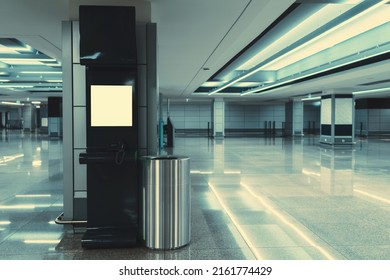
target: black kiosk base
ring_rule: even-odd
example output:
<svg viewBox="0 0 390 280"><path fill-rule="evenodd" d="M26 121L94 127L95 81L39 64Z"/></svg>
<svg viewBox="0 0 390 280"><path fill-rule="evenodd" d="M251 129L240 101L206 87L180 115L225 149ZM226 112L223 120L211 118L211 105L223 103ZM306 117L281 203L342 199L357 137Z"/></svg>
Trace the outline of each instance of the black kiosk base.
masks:
<svg viewBox="0 0 390 280"><path fill-rule="evenodd" d="M134 236L134 232L137 231L137 228L89 228L85 233L82 238L81 243L83 248L91 249L104 248L124 248L135 247L138 243L137 236Z"/></svg>
<svg viewBox="0 0 390 280"><path fill-rule="evenodd" d="M126 151L122 148L115 151L111 150L105 151L98 151L95 149L86 153L81 153L79 160L80 164L87 164L88 194L87 200L88 226L87 230L82 238L82 247L87 248L109 248L132 247L138 245L138 199L137 176L137 164L136 151Z"/></svg>
<svg viewBox="0 0 390 280"><path fill-rule="evenodd" d="M139 227L139 179L137 161L138 137L138 106L136 45L135 36L135 7L105 6L80 6L80 63L86 67L87 147L86 153L80 154L79 163L87 165L87 230L82 239L82 247L87 248L99 248L132 247L138 245Z"/></svg>

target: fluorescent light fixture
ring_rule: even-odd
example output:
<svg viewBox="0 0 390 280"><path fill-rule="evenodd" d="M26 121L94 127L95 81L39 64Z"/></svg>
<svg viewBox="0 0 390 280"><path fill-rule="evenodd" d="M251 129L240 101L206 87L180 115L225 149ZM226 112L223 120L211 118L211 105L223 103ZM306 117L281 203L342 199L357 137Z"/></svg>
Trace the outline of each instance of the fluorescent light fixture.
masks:
<svg viewBox="0 0 390 280"><path fill-rule="evenodd" d="M258 68L244 75L234 79L230 82L220 87L215 89L212 91L207 94L210 95L211 95L216 93L238 82L244 79L261 70L261 68Z"/></svg>
<svg viewBox="0 0 390 280"><path fill-rule="evenodd" d="M57 67L62 65L61 62L57 61L52 61L54 62L47 62L45 63L48 67L49 66Z"/></svg>
<svg viewBox="0 0 390 280"><path fill-rule="evenodd" d="M212 95L250 76L256 73L261 70L263 70L273 64L283 59L283 64L286 60L286 56L291 56L291 54L296 52L310 45L315 45L314 42L319 40L325 36L340 29L342 27L374 10L379 8L389 0L381 1L360 13L352 17L338 25L330 29L318 36L308 41L296 48L280 56L275 60L273 60L259 67L249 71L245 74L234 79L222 86L211 91L208 95ZM261 90L259 87L257 90L249 91L243 93L242 95L245 95ZM292 61L289 61L288 64L292 64ZM307 53L305 53L305 57L307 57ZM333 45L336 42L332 42ZM378 22L374 24L379 24Z"/></svg>
<svg viewBox="0 0 390 280"><path fill-rule="evenodd" d="M308 41L296 48L280 56L274 60L261 67L264 70L278 70L324 50L356 36L388 22L390 19L390 9L382 6L383 2L377 4L358 14L352 17L338 25L330 29L318 36Z"/></svg>
<svg viewBox="0 0 390 280"><path fill-rule="evenodd" d="M21 103L11 102L2 101L1 104L15 106L23 106L25 105Z"/></svg>
<svg viewBox="0 0 390 280"><path fill-rule="evenodd" d="M266 82L240 82L238 83L237 83L233 86L238 87L256 87L262 84L263 83L268 83Z"/></svg>
<svg viewBox="0 0 390 280"><path fill-rule="evenodd" d="M211 171L201 171L200 174L204 174L207 175L212 174L215 172Z"/></svg>
<svg viewBox="0 0 390 280"><path fill-rule="evenodd" d="M316 97L312 97L302 98L301 101L307 101L320 100L321 98L321 96L314 96Z"/></svg>
<svg viewBox="0 0 390 280"><path fill-rule="evenodd" d="M354 6L349 6L336 5L326 5L308 17L267 46L254 56L246 62L240 66L237 70L248 70L263 61L267 58L284 49L285 47L290 45L308 34L312 32L320 26L323 25L332 20L340 15L340 13L344 13Z"/></svg>
<svg viewBox="0 0 390 280"><path fill-rule="evenodd" d="M44 64L41 60L35 59L26 59L6 58L0 58L0 61L7 64L12 65L44 65Z"/></svg>
<svg viewBox="0 0 390 280"><path fill-rule="evenodd" d="M0 82L9 82L11 80L7 79L0 79Z"/></svg>
<svg viewBox="0 0 390 280"><path fill-rule="evenodd" d="M33 101L30 103L35 104L41 104L41 101Z"/></svg>
<svg viewBox="0 0 390 280"><path fill-rule="evenodd" d="M51 197L51 194L19 194L14 196L17 198L36 198Z"/></svg>
<svg viewBox="0 0 390 280"><path fill-rule="evenodd" d="M350 61L337 65L317 71L300 76L298 76L292 79L288 79L282 82L277 83L264 87L260 87L243 92L241 95L242 96L257 92L260 92L273 87L280 86L284 84L308 77L337 68L350 64L366 59L380 55L389 52L386 50L384 51L379 53L375 53L367 56L361 57L352 61Z"/></svg>
<svg viewBox="0 0 390 280"><path fill-rule="evenodd" d="M61 79L49 79L45 81L48 81L46 82L55 83L62 83L63 80Z"/></svg>
<svg viewBox="0 0 390 280"><path fill-rule="evenodd" d="M30 85L14 84L0 84L0 88L16 88L20 89L27 88L32 88L35 86Z"/></svg>
<svg viewBox="0 0 390 280"><path fill-rule="evenodd" d="M27 240L24 240L24 243L27 244L57 244L62 240L54 239L53 240L47 239L39 239L33 240L35 239L31 239Z"/></svg>
<svg viewBox="0 0 390 280"><path fill-rule="evenodd" d="M287 81L272 85L261 87L256 88L246 91L241 94L241 96L244 96L253 93L257 92L260 93L265 90L271 88L288 83L289 82L294 81L292 80L287 80ZM280 87L270 90L271 91L267 91L267 93L277 90L284 89L290 87L291 87L291 85L287 85L285 86Z"/></svg>
<svg viewBox="0 0 390 280"><path fill-rule="evenodd" d="M12 223L9 221L0 221L0 225L8 225Z"/></svg>
<svg viewBox="0 0 390 280"><path fill-rule="evenodd" d="M20 54L15 50L1 44L0 45L0 53L3 54Z"/></svg>
<svg viewBox="0 0 390 280"><path fill-rule="evenodd" d="M20 205L0 205L0 210L20 210L35 209L35 205L31 204L22 204Z"/></svg>
<svg viewBox="0 0 390 280"><path fill-rule="evenodd" d="M215 173L212 171L205 171L195 170L191 170L190 173L193 174L201 174L206 175Z"/></svg>
<svg viewBox="0 0 390 280"><path fill-rule="evenodd" d="M218 86L223 83L227 81L208 81L206 82L205 82L201 85L204 87L211 87Z"/></svg>
<svg viewBox="0 0 390 280"><path fill-rule="evenodd" d="M33 48L27 44L23 44L25 45L23 46L15 47L17 46L12 47L12 50L19 52L32 52L33 50Z"/></svg>
<svg viewBox="0 0 390 280"><path fill-rule="evenodd" d="M224 174L241 174L241 171L239 170L226 170L225 169Z"/></svg>
<svg viewBox="0 0 390 280"><path fill-rule="evenodd" d="M63 203L55 203L50 206L52 207L63 207Z"/></svg>
<svg viewBox="0 0 390 280"><path fill-rule="evenodd" d="M62 73L62 71L21 71L18 73L23 74L39 74L37 75L42 74L52 74L61 75Z"/></svg>
<svg viewBox="0 0 390 280"><path fill-rule="evenodd" d="M385 87L387 88L382 88L367 90L358 91L352 92L354 95L363 94L370 93L374 93L383 92L390 91L390 87Z"/></svg>

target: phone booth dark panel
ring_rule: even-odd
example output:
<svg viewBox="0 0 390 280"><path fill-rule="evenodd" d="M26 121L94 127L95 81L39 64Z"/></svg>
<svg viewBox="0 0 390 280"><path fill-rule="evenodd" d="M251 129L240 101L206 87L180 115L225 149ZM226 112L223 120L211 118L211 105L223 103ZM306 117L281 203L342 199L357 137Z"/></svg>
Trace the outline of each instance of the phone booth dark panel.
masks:
<svg viewBox="0 0 390 280"><path fill-rule="evenodd" d="M136 73L130 69L122 69L99 68L97 69L88 69L87 74L87 142L88 152L93 153L103 153L107 152L109 157L112 157L111 162L101 163L89 164L87 170L88 185L92 186L96 186L93 191L88 191L88 222L91 227L124 224L131 226L135 226L137 222L138 204L138 168L136 158L136 154L138 146L138 119L136 85ZM114 106L118 107L122 100L114 100L114 104L108 105L110 98L113 103L112 95L116 94L111 91L116 87L132 87L132 105L130 109L132 112L132 122L131 126L117 126L115 119L111 126L96 126L96 122L91 119L91 113L94 109L91 103L91 88L102 85L103 94L107 96L106 103L102 115L107 115L107 118L115 114L119 110ZM115 158L116 154L121 147L119 146L123 144L126 152L124 161L119 165ZM106 86L107 92L103 91Z"/></svg>
<svg viewBox="0 0 390 280"><path fill-rule="evenodd" d="M135 7L80 6L80 63L86 66L87 152L80 154L79 160L81 164L87 164L87 212L88 228L82 239L82 246L86 248L132 247L137 245L139 234L139 181L137 156L138 152L138 102L135 27Z"/></svg>
<svg viewBox="0 0 390 280"><path fill-rule="evenodd" d="M136 65L136 57L135 12L135 7L107 6L80 6L79 10L80 16L80 63L84 65Z"/></svg>

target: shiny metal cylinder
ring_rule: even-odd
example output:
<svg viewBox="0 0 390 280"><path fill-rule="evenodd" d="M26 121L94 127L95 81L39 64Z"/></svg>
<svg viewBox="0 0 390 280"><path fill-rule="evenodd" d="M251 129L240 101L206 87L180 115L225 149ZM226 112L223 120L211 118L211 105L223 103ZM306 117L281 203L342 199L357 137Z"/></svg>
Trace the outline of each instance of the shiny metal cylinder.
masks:
<svg viewBox="0 0 390 280"><path fill-rule="evenodd" d="M190 158L185 156L147 156L143 158L143 201L143 233L146 247L154 249L174 249L182 247L190 243L191 222L191 205L190 172Z"/></svg>

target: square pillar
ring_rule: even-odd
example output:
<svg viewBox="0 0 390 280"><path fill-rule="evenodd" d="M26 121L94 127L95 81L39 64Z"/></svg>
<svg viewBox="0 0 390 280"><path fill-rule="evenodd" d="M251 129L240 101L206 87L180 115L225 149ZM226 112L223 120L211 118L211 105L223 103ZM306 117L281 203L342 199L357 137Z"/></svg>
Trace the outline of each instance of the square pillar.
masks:
<svg viewBox="0 0 390 280"><path fill-rule="evenodd" d="M287 136L304 136L303 129L303 110L304 106L303 101L292 100L287 103L285 108L286 114L286 124L285 128Z"/></svg>
<svg viewBox="0 0 390 280"><path fill-rule="evenodd" d="M225 103L223 99L221 98L215 98L213 104L213 120L214 118L213 135L214 139L224 139L225 133Z"/></svg>
<svg viewBox="0 0 390 280"><path fill-rule="evenodd" d="M325 144L336 145L348 145L354 144L354 99L353 94L326 94L321 97L321 125L320 142Z"/></svg>

